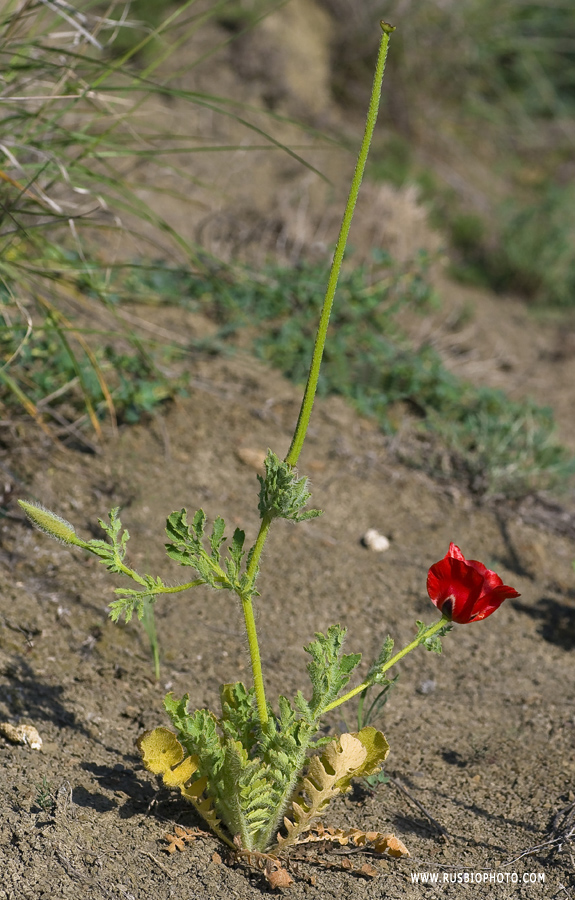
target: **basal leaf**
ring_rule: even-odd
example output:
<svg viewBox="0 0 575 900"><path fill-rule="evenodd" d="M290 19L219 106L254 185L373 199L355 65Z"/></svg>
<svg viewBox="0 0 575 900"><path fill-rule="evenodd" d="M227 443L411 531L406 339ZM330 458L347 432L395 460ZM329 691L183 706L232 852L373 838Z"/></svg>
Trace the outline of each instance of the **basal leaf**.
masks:
<svg viewBox="0 0 575 900"><path fill-rule="evenodd" d="M166 728L160 727L151 731L147 731L138 739L137 744L143 756L143 761L146 768L155 774L164 774L183 760L184 751L175 734Z"/></svg>
<svg viewBox="0 0 575 900"><path fill-rule="evenodd" d="M366 752L366 756L361 766L352 773L347 775L336 784L339 790L343 792L347 790L353 778L358 777L368 776L379 770L389 752L389 745L383 733L371 726L367 726L351 736L360 741Z"/></svg>

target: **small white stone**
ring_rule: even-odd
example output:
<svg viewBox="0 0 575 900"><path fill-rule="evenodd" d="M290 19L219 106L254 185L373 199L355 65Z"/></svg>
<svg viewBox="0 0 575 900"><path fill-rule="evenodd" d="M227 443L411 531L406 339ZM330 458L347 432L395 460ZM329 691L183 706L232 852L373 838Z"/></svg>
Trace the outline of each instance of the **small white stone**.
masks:
<svg viewBox="0 0 575 900"><path fill-rule="evenodd" d="M374 552L383 552L388 550L390 546L390 541L386 536L380 533L375 528L369 528L362 537L362 543L370 550Z"/></svg>

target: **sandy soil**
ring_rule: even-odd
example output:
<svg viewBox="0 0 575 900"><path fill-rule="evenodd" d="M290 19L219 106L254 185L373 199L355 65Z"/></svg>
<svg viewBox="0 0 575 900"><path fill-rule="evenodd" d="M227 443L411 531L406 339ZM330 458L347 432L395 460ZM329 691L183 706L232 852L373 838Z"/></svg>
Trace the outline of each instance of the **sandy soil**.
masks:
<svg viewBox="0 0 575 900"><path fill-rule="evenodd" d="M395 831L411 850L412 859L381 863L381 877L368 883L335 869L300 864L293 896L417 897L422 889L411 885L411 871L465 872L471 870L543 874L546 886L496 885L497 896L550 896L572 881L571 858L546 847L513 863L509 861L547 840L554 815L571 801L575 774L572 657L574 643L573 540L526 523L515 508L475 508L465 496L395 464L380 433L334 398L318 405L300 470L312 473L314 502L326 512L323 518L297 526L279 523L269 539L260 586L259 623L269 697L306 687L303 644L337 620L349 627L348 649L363 651L367 663L389 631L400 645L409 639L415 618L434 619L425 590L426 571L455 539L469 557L482 559L522 593L485 622L455 629L439 658L422 651L407 658L382 723L392 748L387 768L449 833L448 839L395 784L382 787L372 796L358 791L335 806L329 817L333 824ZM112 586L103 568L13 521L3 525L0 718L35 725L44 740L42 751L2 743L4 814L0 839L4 861L4 898L74 897L82 890L92 897L257 897L267 888L260 875L211 860L218 841L207 837L175 857L164 858L161 838L175 823L195 825L194 814L143 771L134 743L141 731L165 722L161 700L165 691L190 692L193 704L216 706L219 683L250 677L239 611L228 597L203 592L158 603L158 628L163 660L161 684L154 682L143 633L137 625L115 626L106 617ZM97 457L24 444L16 464L24 485L17 491L57 509L86 535L111 506L122 505L136 566L178 579L163 553L163 518L181 505L224 516L230 527L240 523L253 538L257 527L255 472L237 457L240 447L286 451L298 404L298 390L246 358L197 362L195 394L149 424L127 429ZM369 526L391 536L391 547L384 555L367 551L359 541ZM52 812L42 811L37 802L44 777L56 802ZM477 896L494 896L494 887L475 886ZM461 885L447 885L443 895L457 897Z"/></svg>

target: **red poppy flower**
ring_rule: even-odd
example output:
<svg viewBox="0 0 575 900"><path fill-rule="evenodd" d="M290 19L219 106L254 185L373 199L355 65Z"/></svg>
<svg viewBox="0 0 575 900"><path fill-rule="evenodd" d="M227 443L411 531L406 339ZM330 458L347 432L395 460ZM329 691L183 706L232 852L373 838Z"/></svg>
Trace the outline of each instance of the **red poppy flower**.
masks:
<svg viewBox="0 0 575 900"><path fill-rule="evenodd" d="M494 572L488 569L480 562L473 560L466 560L459 548L452 542L448 552L444 558L429 568L427 583L427 590L431 600L444 615L456 623L463 624L481 620L492 614L505 599L519 597L519 593L511 587L503 584L502 579Z"/></svg>

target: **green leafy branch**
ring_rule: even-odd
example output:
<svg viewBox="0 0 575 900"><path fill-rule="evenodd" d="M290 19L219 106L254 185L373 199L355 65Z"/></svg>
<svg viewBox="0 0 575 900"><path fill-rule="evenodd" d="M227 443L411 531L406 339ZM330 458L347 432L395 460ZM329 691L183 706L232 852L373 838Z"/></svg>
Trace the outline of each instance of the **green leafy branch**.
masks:
<svg viewBox="0 0 575 900"><path fill-rule="evenodd" d="M141 589L116 588L114 592L120 596L110 604L110 616L115 623L123 616L128 623L135 613L140 620L144 617L146 602L154 602L159 594L180 592L204 583L203 578L175 586L166 586L160 577L139 573L125 564L129 531L122 528L118 506L109 512L109 525L100 519L97 521L109 540L93 539L87 542L78 537L74 527L66 520L39 504L19 500L20 505L34 526L63 543L79 547L97 556L110 573L125 575L138 584Z"/></svg>
<svg viewBox="0 0 575 900"><path fill-rule="evenodd" d="M221 564L221 547L226 541L224 520L218 516L214 521L212 532L209 538L210 554L203 545L206 523L206 516L202 508L196 512L190 526L187 521L187 511L182 509L171 514L167 519L166 532L173 542L166 545L166 551L169 557L184 566L191 566L199 573L201 582L217 589L226 589L234 591L241 597L250 587L247 573L241 574L242 561L245 554L244 548L245 532L236 527L228 550L228 557L224 561L224 569Z"/></svg>
<svg viewBox="0 0 575 900"><path fill-rule="evenodd" d="M361 660L361 654L343 654L342 650L347 630L339 625L332 625L325 635L316 632L316 640L303 648L312 658L307 667L312 685L312 698L308 704L299 692L295 702L307 721L318 721L325 710L338 696L349 680L352 672Z"/></svg>
<svg viewBox="0 0 575 900"><path fill-rule="evenodd" d="M426 626L423 622L417 621L417 633L414 639L395 655L391 656L393 648L393 641L391 637L387 637L378 657L370 669L366 678L360 685L347 693L342 697L335 699L326 706L323 711L328 712L346 702L358 694L362 693L375 684L388 686L391 682L385 677L385 673L402 658L418 646L423 645L432 652L441 652L441 638L453 629L453 624L444 616L439 620L430 626Z"/></svg>
<svg viewBox="0 0 575 900"><path fill-rule="evenodd" d="M441 638L450 632L454 627L452 622L446 622L436 631L431 635L428 634L429 627L417 619L416 623L418 630L416 637L416 641L430 651L438 654L442 653L442 649Z"/></svg>

